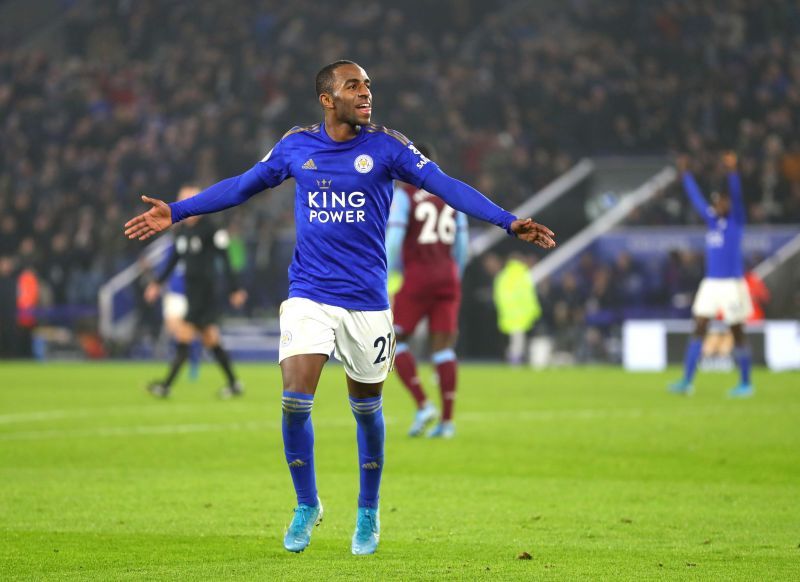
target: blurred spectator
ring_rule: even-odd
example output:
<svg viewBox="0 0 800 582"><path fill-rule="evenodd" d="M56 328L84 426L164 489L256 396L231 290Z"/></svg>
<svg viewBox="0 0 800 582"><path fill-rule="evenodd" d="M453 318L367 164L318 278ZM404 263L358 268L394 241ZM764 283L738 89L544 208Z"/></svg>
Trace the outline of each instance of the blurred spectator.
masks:
<svg viewBox="0 0 800 582"><path fill-rule="evenodd" d="M745 275L745 281L747 285L752 304L753 310L748 322L763 321L765 317L764 310L764 306L770 302L771 294L764 282L753 270L748 270Z"/></svg>
<svg viewBox="0 0 800 582"><path fill-rule="evenodd" d="M494 291L493 296L497 314L497 323L499 330L509 338L506 354L507 361L513 365L518 365L524 362L527 352L527 335L541 314L541 310L530 272L530 265L523 254L513 252L507 259L502 269L498 272L494 281Z"/></svg>
<svg viewBox="0 0 800 582"><path fill-rule="evenodd" d="M168 193L189 180L205 184L249 168L293 123L314 122L320 117L308 81L322 64L344 56L358 59L373 75L378 121L418 139L440 143L440 161L449 172L481 187L504 206L513 207L585 155L691 153L702 186L722 184L718 150L734 148L739 152L750 223L800 223L800 7L789 0L742 1L676 0L665 2L582 0L565 3L406 0L403 4L260 0L177 2L105 2L89 0L73 5L61 30L52 31L52 50L19 50L0 43L0 254L19 255L22 240L35 240L31 258L41 276L42 294L56 304L94 305L99 284L133 261L142 248L120 236L120 217L132 214L141 192ZM241 224L242 281L260 281L252 309L274 312L285 293L287 261L293 247L291 186L234 211L230 222ZM634 217L638 224L698 224L678 187L672 186ZM678 254L668 269L664 293L679 299L688 286L677 269L692 267ZM587 264L574 282L564 281L567 293L589 294L594 267ZM632 300L640 283L635 267L612 291ZM584 300L571 298L553 308L575 320ZM558 209L567 220L573 208Z"/></svg>
<svg viewBox="0 0 800 582"><path fill-rule="evenodd" d="M0 255L0 358L11 358L19 355L18 338L17 305L17 276L13 257Z"/></svg>

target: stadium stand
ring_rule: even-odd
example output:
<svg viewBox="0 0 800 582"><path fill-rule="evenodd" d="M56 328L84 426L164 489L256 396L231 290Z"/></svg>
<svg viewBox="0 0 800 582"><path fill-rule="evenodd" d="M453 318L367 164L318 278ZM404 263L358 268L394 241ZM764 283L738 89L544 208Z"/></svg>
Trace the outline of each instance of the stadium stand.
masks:
<svg viewBox="0 0 800 582"><path fill-rule="evenodd" d="M141 2L68 2L42 42L20 45L0 40L0 256L13 256L17 270L32 267L40 280L39 321L92 321L99 285L136 260L141 248L121 237L121 221L136 208L142 192L169 197L187 180L206 184L248 168L291 124L320 117L309 81L320 64L344 56L358 59L373 76L377 120L417 139L438 143L442 165L512 208L586 156L690 153L706 192L722 183L722 170L715 162L724 148L739 151L751 224L800 223L800 63L800 10L796 3L771 0L757 3L677 0L667 3L581 1L568 3L479 2L438 3L435 10L421 0L406 1L402 8L379 4L257 1L173 3ZM250 313L272 313L285 295L285 274L293 242L290 186L225 217L244 251L243 277L250 289ZM664 307L666 299L636 285L636 268L616 261L583 273L573 284L566 275L539 288L569 299L566 311L555 305L546 324L564 329L565 341L586 335L563 321L590 327L593 307L615 301ZM698 220L675 185L627 219L633 225L694 224ZM671 253L661 268L669 285L681 290L695 287L696 255ZM332 17L349 23L352 35L333 36L325 28ZM426 17L409 32L410 17L424 9Z"/></svg>

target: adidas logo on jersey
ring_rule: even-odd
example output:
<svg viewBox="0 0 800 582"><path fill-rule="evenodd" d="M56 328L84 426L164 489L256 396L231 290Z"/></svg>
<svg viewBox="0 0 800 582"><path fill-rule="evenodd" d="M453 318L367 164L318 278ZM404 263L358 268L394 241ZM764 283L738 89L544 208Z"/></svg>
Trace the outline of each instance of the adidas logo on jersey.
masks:
<svg viewBox="0 0 800 582"><path fill-rule="evenodd" d="M317 168L313 160L314 159L308 159L302 166L303 169L312 170L316 170Z"/></svg>

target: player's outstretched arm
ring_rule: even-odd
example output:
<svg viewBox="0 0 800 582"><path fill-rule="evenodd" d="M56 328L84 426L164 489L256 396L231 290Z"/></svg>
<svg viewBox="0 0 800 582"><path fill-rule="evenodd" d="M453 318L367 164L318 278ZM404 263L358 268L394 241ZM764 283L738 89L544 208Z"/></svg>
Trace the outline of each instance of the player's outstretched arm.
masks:
<svg viewBox="0 0 800 582"><path fill-rule="evenodd" d="M162 201L143 196L142 200L154 206L148 211L125 223L125 234L131 239L144 240L168 228L172 224L189 217L216 212L241 204L254 195L270 186L262 179L258 164L245 173L235 177L225 179L213 185L194 196L168 205Z"/></svg>
<svg viewBox="0 0 800 582"><path fill-rule="evenodd" d="M168 204L161 200L142 196L142 201L151 205L150 209L125 223L125 235L130 239L146 240L152 236L169 228L172 224L172 213Z"/></svg>
<svg viewBox="0 0 800 582"><path fill-rule="evenodd" d="M534 222L531 218L520 220L515 216L494 203L473 187L447 175L437 167L427 174L423 186L428 191L439 196L452 207L471 216L496 225L527 242L532 243L547 249L554 247L553 233L550 229Z"/></svg>

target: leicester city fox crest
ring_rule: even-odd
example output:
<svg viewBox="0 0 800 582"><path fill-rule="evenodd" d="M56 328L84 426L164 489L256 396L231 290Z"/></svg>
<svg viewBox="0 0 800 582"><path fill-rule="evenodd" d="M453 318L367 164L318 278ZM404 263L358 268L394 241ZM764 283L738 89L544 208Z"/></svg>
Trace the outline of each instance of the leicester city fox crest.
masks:
<svg viewBox="0 0 800 582"><path fill-rule="evenodd" d="M354 166L356 170L360 173L365 174L371 171L374 165L372 157L366 154L362 154L357 157L354 162Z"/></svg>

